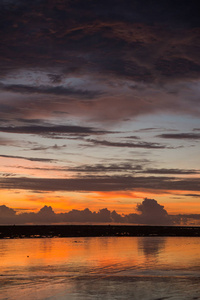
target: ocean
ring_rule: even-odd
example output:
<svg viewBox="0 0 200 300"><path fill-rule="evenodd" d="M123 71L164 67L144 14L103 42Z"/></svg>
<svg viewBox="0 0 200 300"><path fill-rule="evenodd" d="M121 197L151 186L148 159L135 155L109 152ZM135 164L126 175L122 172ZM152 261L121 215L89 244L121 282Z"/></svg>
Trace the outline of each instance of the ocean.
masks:
<svg viewBox="0 0 200 300"><path fill-rule="evenodd" d="M150 237L105 237L59 238L5 239L0 239L0 299L19 300L23 299L36 300L87 300L94 299L152 300L172 299L177 300L200 299L200 237L162 237L152 236Z"/></svg>

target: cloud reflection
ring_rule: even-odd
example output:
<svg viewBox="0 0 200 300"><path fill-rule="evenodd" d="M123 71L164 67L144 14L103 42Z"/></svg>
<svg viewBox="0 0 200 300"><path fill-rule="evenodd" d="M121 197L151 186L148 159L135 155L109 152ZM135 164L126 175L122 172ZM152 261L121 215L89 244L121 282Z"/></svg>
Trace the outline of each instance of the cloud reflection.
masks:
<svg viewBox="0 0 200 300"><path fill-rule="evenodd" d="M142 237L138 239L138 249L139 253L142 253L148 259L154 258L160 255L161 252L165 250L166 237Z"/></svg>

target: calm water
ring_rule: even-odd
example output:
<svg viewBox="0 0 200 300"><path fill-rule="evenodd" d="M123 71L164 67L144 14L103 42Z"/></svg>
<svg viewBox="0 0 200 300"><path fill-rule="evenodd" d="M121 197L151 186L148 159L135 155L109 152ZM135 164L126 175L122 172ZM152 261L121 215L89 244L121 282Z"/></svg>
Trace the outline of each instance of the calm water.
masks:
<svg viewBox="0 0 200 300"><path fill-rule="evenodd" d="M167 299L200 299L200 238L182 237L99 237L97 238L60 238L0 240L0 299L19 300L23 299L76 300L105 299L141 300L152 299L156 300Z"/></svg>

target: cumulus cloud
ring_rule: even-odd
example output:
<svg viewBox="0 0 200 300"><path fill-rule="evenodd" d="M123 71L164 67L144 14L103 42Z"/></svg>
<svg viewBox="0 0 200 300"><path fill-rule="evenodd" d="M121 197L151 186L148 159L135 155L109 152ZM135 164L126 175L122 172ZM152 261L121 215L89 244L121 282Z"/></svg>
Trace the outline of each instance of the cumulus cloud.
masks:
<svg viewBox="0 0 200 300"><path fill-rule="evenodd" d="M137 208L138 214L134 213L130 214L126 216L129 223L141 224L152 225L172 225L173 223L173 218L170 216L168 214L164 207L157 203L157 201L153 199L148 199L146 197L142 203L137 205Z"/></svg>
<svg viewBox="0 0 200 300"><path fill-rule="evenodd" d="M1 205L0 208L0 224L13 224L13 221L17 220L16 219L16 212L15 210L4 205Z"/></svg>
<svg viewBox="0 0 200 300"><path fill-rule="evenodd" d="M164 208L164 207L157 203L157 201L153 199L145 199L142 203L137 205L137 209L138 213L132 213L125 215L118 214L115 210L111 211L106 208L102 209L97 212L92 212L87 208L83 210L76 210L74 209L68 212L62 213L55 213L51 206L45 206L41 208L39 212L35 213L24 213L16 214L15 210L11 209L4 205L0 206L0 224L40 224L63 223L119 223L123 224L127 223L134 224L159 225L169 225L173 223L173 221Z"/></svg>
<svg viewBox="0 0 200 300"><path fill-rule="evenodd" d="M30 212L32 213L22 213L15 216L15 218L13 218L13 224L49 224L53 223L57 221L57 217L53 210L51 206L45 206L39 210L40 211L36 213Z"/></svg>
<svg viewBox="0 0 200 300"><path fill-rule="evenodd" d="M157 201L153 199L147 199L146 197L142 203L143 204L138 204L137 207L137 211L140 213L139 218L140 222L143 224L162 224L160 225L167 224L172 224L172 222L167 212L164 208L164 206L160 205Z"/></svg>
<svg viewBox="0 0 200 300"><path fill-rule="evenodd" d="M21 213L17 214L15 210L4 205L0 206L0 224L4 225L9 224L71 224L75 223L84 224L115 224L122 224L145 225L191 225L199 222L200 218L200 214L187 214L169 215L162 205L159 204L156 200L152 199L145 198L142 203L139 203L136 208L136 213L125 214L127 215L117 213L115 210L111 211L106 208L100 209L97 213L96 211L92 212L91 210L87 208L82 210L72 209L71 211L62 213L55 213L51 206L45 206L35 213L34 212L26 213Z"/></svg>

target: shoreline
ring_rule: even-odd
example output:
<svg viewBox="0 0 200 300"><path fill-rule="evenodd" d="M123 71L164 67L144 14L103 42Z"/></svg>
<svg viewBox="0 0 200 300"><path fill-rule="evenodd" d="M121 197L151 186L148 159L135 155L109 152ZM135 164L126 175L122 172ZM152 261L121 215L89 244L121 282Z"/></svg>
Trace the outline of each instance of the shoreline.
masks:
<svg viewBox="0 0 200 300"><path fill-rule="evenodd" d="M38 238L71 237L103 237L122 236L143 237L148 236L181 237L200 237L200 227L184 226L155 226L133 225L0 225L0 239L4 239L25 238Z"/></svg>

